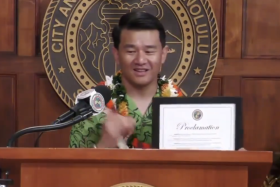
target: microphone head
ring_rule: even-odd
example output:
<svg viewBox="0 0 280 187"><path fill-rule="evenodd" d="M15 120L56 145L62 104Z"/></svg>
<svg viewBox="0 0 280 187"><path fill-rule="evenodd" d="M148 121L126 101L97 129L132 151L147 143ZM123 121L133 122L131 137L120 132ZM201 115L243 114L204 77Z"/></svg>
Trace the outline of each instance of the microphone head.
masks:
<svg viewBox="0 0 280 187"><path fill-rule="evenodd" d="M107 86L99 85L95 87L94 90L102 95L104 99L105 103L105 105L111 100L111 96L112 92Z"/></svg>
<svg viewBox="0 0 280 187"><path fill-rule="evenodd" d="M112 91L109 88L105 86L99 85L100 86L96 86L94 90L95 90L95 93L90 93L92 94L90 98L90 104L92 108L97 114L101 112L105 109L106 105L111 99L111 95Z"/></svg>

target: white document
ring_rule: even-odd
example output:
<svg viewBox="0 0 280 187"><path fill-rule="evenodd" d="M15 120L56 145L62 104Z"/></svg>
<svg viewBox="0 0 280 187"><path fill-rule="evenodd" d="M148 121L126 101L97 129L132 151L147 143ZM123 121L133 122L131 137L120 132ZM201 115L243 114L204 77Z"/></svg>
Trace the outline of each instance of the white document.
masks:
<svg viewBox="0 0 280 187"><path fill-rule="evenodd" d="M160 131L159 149L183 149L206 150L235 150L235 104L161 104L160 107L159 133Z"/></svg>

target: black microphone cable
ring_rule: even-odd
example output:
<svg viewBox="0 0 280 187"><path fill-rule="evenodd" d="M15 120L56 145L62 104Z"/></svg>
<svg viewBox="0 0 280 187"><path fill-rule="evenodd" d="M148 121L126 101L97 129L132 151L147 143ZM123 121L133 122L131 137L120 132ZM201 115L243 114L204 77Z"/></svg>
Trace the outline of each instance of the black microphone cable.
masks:
<svg viewBox="0 0 280 187"><path fill-rule="evenodd" d="M81 114L77 116L71 120L63 123L57 123L52 125L38 126L31 127L24 129L21 130L15 133L9 140L7 147L12 147L15 141L16 140L20 137L26 134L37 132L43 132L55 130L66 128L75 124L88 118L93 115L94 111L91 110L91 111L84 112L84 114Z"/></svg>

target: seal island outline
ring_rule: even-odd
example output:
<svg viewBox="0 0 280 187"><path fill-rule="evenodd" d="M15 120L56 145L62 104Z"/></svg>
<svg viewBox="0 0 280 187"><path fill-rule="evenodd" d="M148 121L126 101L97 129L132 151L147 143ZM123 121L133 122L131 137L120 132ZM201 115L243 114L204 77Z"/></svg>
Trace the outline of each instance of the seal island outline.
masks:
<svg viewBox="0 0 280 187"><path fill-rule="evenodd" d="M184 89L182 89L185 96L200 97L206 89L214 73L218 57L219 49L219 34L217 21L209 0L180 0L176 1L172 0L149 0L140 2L159 3L159 6L164 3L168 5L176 18L177 15L182 31L182 38L186 39L185 30L191 33L197 32L191 35L193 39L192 48L190 50L189 42L183 41L183 50L180 60L171 74L172 79L176 84L182 88L182 86L187 87L185 79L190 73L194 73L200 75L199 63L204 63L205 69L200 82L195 87L194 91L190 94L185 93ZM49 80L58 95L68 107L72 107L74 105L75 97L82 91L93 88L93 87L86 86L90 84L96 86L95 81L88 82L87 80L87 85L80 79L77 79L73 70L68 63L70 54L66 54L72 46L69 47L69 43L66 38L70 36L71 29L69 29L71 23L75 21L73 17L75 11L81 11L81 7L84 7L84 12L89 6L101 0L65 0L61 1L57 0L51 0L44 17L41 34L41 52L45 70ZM67 67L68 70L80 86L79 88L75 88L75 93L68 93L67 90L61 85L66 83L68 78L64 78L62 83L59 73L64 73L65 69L62 65L59 68L54 66L62 63L60 59L56 60L51 59L52 55L51 50L56 49L58 51L59 47L63 48L63 62L66 61ZM194 61L199 52L202 54L210 54L207 58L208 62L204 62ZM53 16L57 14L56 10L68 17L67 22L61 22L58 18ZM121 0L105 0L101 3L112 2L122 3L122 6L129 4L121 2ZM210 44L207 46L201 42L205 37L209 37ZM199 19L204 16L207 18L207 23L199 23ZM52 38L53 34L62 35L63 39ZM63 33L53 30L60 27L63 27ZM202 26L208 26L210 29L203 30ZM174 53L174 49L170 48L169 53ZM208 51L203 51L205 47L209 47ZM187 27L185 22L189 22L189 29ZM139 8L139 3L135 3L129 6L136 4ZM58 41L50 45L51 41ZM191 59L192 61L187 63L188 59ZM187 11L187 5L190 11ZM59 7L59 4L64 5ZM191 13L193 17L190 16Z"/></svg>

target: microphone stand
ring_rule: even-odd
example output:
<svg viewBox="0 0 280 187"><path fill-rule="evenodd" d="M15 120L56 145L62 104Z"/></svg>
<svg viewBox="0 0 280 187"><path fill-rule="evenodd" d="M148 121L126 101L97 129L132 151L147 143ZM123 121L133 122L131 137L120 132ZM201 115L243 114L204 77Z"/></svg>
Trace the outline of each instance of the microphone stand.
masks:
<svg viewBox="0 0 280 187"><path fill-rule="evenodd" d="M35 132L42 132L56 130L65 128L73 125L88 118L93 115L94 111L92 110L88 111L85 111L71 120L63 123L57 123L52 125L38 126L31 127L23 129L15 133L9 140L7 147L12 147L15 141L16 140L23 135Z"/></svg>
<svg viewBox="0 0 280 187"><path fill-rule="evenodd" d="M39 147L39 141L44 132L41 132L37 137L34 144L34 147ZM55 121L50 125L54 125L59 123L59 120L57 120Z"/></svg>
<svg viewBox="0 0 280 187"><path fill-rule="evenodd" d="M84 102L85 101L80 101L80 102L68 111L60 116L51 124L53 125L67 121L73 117L80 114L80 113L85 111L86 110L91 110L92 108L91 106L87 104L90 101ZM39 143L40 139L44 132L41 132L36 139L34 145L34 147L39 147Z"/></svg>

